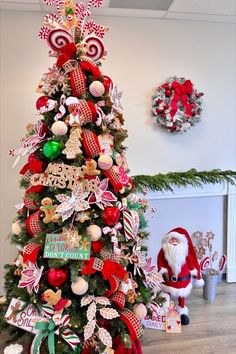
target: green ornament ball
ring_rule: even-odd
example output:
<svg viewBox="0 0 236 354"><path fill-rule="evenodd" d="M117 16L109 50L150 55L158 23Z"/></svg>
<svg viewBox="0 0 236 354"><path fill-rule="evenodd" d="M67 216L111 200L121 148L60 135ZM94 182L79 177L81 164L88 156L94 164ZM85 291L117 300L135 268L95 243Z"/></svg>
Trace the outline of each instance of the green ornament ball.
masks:
<svg viewBox="0 0 236 354"><path fill-rule="evenodd" d="M44 156L51 160L52 160L58 157L61 153L61 144L59 142L52 140L51 140L44 144L43 148L43 152Z"/></svg>

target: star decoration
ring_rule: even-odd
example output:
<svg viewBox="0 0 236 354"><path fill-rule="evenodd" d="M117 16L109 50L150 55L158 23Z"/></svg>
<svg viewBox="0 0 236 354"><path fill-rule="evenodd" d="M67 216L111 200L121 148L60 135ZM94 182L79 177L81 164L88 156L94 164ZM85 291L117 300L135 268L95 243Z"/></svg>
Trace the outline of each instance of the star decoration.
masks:
<svg viewBox="0 0 236 354"><path fill-rule="evenodd" d="M117 197L112 193L113 192L107 191L108 185L108 179L103 179L101 182L97 176L97 178L98 186L97 191L91 194L88 200L89 203L92 204L96 204L100 209L104 209L104 205L107 206L112 206L112 203L110 202L113 202L117 201Z"/></svg>
<svg viewBox="0 0 236 354"><path fill-rule="evenodd" d="M56 213L60 215L61 215L62 219L63 222L69 218L74 212L78 212L86 210L90 208L89 204L90 203L84 199L88 197L88 196L90 192L88 191L84 191L82 185L83 184L77 184L75 189L72 192L71 197L65 194L62 194L56 195L57 200L62 203L56 208Z"/></svg>
<svg viewBox="0 0 236 354"><path fill-rule="evenodd" d="M83 223L88 220L90 220L90 217L88 212L81 212L77 213L77 214L75 218L75 221L79 221L79 222Z"/></svg>
<svg viewBox="0 0 236 354"><path fill-rule="evenodd" d="M31 294L33 291L33 290L37 293L39 289L39 284L42 274L44 268L42 265L39 269L37 265L38 264L33 264L32 262L28 262L26 268L20 272L22 277L19 283L18 287L21 288L27 287L28 292Z"/></svg>

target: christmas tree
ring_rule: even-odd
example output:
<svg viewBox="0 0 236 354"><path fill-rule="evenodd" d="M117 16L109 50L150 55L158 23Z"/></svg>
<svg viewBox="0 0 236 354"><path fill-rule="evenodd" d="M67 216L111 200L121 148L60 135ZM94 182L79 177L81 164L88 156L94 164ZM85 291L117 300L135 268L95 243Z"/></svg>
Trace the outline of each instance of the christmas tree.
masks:
<svg viewBox="0 0 236 354"><path fill-rule="evenodd" d="M29 353L85 353L141 353L140 338L143 332L141 320L147 313L149 301L158 301L157 293L162 278L147 257L146 239L148 235L145 231L146 224L144 216L147 206L146 200L134 194L132 179L127 175L128 170L123 143L128 134L123 128L123 109L120 101L121 93L108 76L101 74L100 65L106 54L102 40L108 29L89 18L91 7L100 7L103 0L89 0L87 6L81 2L75 4L71 1L56 0L58 15L54 13L45 16L45 22L39 33L40 38L45 39L50 48L49 56L55 57L55 63L41 79L37 89L41 94L36 103L37 123L27 125L27 134L22 140L22 148L10 150L11 156L17 156L15 165L21 157L29 153L28 162L20 171L21 178L20 185L25 189L23 203L19 206L16 218L12 225L12 242L17 246L18 254L13 264L6 266L6 302L1 306L4 313L1 328L7 328L15 334L29 336L30 344ZM52 5L55 0L46 0L47 5Z"/></svg>

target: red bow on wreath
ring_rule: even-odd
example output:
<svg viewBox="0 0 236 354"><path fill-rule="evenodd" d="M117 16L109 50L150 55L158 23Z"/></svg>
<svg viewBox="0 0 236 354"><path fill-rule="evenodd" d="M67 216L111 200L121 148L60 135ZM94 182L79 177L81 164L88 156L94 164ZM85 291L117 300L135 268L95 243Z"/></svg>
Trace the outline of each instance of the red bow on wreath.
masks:
<svg viewBox="0 0 236 354"><path fill-rule="evenodd" d="M172 88L174 92L174 96L171 102L171 109L170 114L172 118L174 117L178 109L178 101L181 100L182 105L185 109L186 114L188 117L192 117L192 109L194 105L195 104L189 104L187 95L191 95L193 91L193 86L191 80L187 80L181 85L179 82L175 81L172 83L171 88Z"/></svg>

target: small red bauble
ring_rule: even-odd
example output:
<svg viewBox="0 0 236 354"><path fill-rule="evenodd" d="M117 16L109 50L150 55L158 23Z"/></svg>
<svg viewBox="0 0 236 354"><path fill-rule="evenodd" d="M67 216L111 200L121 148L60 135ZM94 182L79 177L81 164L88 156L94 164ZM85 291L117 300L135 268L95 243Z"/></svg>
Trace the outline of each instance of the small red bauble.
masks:
<svg viewBox="0 0 236 354"><path fill-rule="evenodd" d="M48 96L41 96L41 98L40 96L36 102L36 109L38 110L43 107L46 106L48 99L49 99Z"/></svg>
<svg viewBox="0 0 236 354"><path fill-rule="evenodd" d="M105 88L105 91L108 92L109 92L109 90L113 88L113 83L111 79L107 76L104 75L103 80L103 84Z"/></svg>
<svg viewBox="0 0 236 354"><path fill-rule="evenodd" d="M106 225L111 226L115 225L119 220L120 216L120 211L117 207L113 206L111 207L106 207L103 213L102 214L102 219Z"/></svg>
<svg viewBox="0 0 236 354"><path fill-rule="evenodd" d="M62 285L67 281L68 277L68 271L67 269L55 268L49 268L46 275L47 281L51 286L58 287Z"/></svg>

